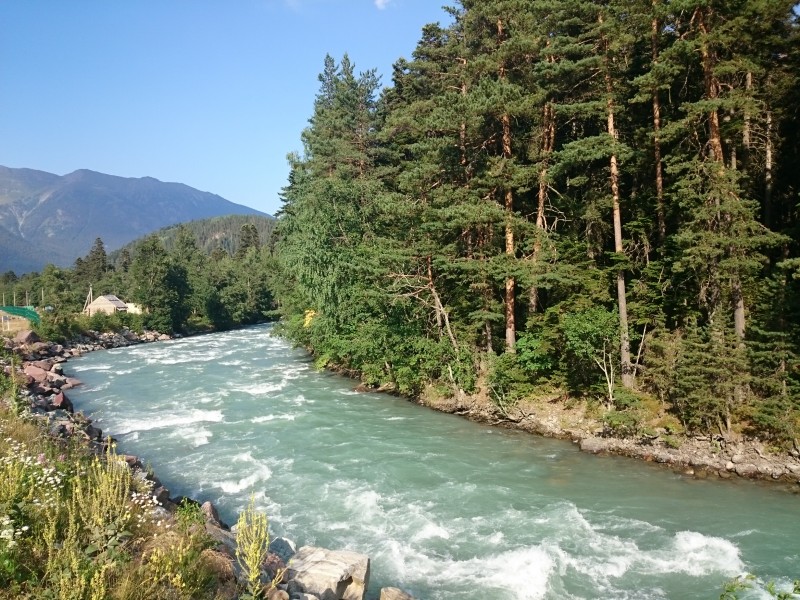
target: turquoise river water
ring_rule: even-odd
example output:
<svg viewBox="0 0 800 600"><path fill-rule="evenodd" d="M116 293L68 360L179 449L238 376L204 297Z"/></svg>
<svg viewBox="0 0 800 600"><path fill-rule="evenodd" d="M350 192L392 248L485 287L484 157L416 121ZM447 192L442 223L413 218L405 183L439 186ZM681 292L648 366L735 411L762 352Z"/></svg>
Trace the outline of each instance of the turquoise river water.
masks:
<svg viewBox="0 0 800 600"><path fill-rule="evenodd" d="M424 408L390 395L355 393L353 381L314 369L306 355L272 334L269 325L236 331L92 353L69 362L66 371L85 383L69 393L73 403L119 440L120 452L136 454L149 463L173 494L213 501L230 524L254 494L258 507L269 515L272 534L288 536L299 544L360 551L372 557L371 595L387 585L400 586L422 600L494 599L717 599L728 579L749 571L782 587L800 576L800 497L762 484L691 479L632 459L589 456L578 451L572 443L484 426ZM762 583L740 598L768 598Z"/></svg>

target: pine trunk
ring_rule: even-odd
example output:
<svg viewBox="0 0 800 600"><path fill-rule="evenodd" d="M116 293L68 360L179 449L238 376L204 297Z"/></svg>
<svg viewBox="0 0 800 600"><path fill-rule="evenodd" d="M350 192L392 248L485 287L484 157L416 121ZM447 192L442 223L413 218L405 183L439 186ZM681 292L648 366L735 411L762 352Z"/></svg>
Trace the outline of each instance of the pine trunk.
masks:
<svg viewBox="0 0 800 600"><path fill-rule="evenodd" d="M617 295L620 329L620 356L621 378L623 386L631 389L634 383L631 362L626 293L626 286L624 269L619 269L617 273ZM625 256L623 243L619 183L619 171L617 154L615 150L610 157L610 183L612 195L612 212L615 247L615 253L621 257ZM606 64L605 79L607 98L606 104L607 116L607 130L610 137L614 140L619 139L615 124L615 108L612 94L613 90L613 84L611 77L607 42L605 60Z"/></svg>
<svg viewBox="0 0 800 600"><path fill-rule="evenodd" d="M652 96L654 143L654 150L656 197L656 210L659 246L663 247L666 236L666 228L664 202L664 191L662 153L660 136L661 126L661 107L658 87L654 85ZM656 65L659 55L658 44L660 25L657 17L652 20L651 36L652 56L652 64ZM657 7L658 0L653 0L653 8Z"/></svg>
<svg viewBox="0 0 800 600"><path fill-rule="evenodd" d="M548 103L543 108L543 132L541 146L543 164L539 170L536 219L537 237L535 241L531 260L535 269L539 263L542 245L542 239L546 230L545 210L547 195L547 181L548 165L547 160L554 147L555 135L555 119L552 104ZM532 314L539 310L539 289L534 283L529 290L529 309Z"/></svg>
<svg viewBox="0 0 800 600"><path fill-rule="evenodd" d="M516 340L515 309L515 289L516 283L514 277L508 276L505 282L505 339L507 352L515 352ZM515 244L513 226L514 195L510 187L505 189L504 198L504 208L506 213L505 232L505 253L512 259L515 255ZM502 135L502 155L507 161L512 158L512 144L511 121L509 113L503 113L501 117ZM502 42L504 38L504 26L502 20L498 19L497 24L498 41ZM505 79L505 65L501 63L498 76L501 81Z"/></svg>

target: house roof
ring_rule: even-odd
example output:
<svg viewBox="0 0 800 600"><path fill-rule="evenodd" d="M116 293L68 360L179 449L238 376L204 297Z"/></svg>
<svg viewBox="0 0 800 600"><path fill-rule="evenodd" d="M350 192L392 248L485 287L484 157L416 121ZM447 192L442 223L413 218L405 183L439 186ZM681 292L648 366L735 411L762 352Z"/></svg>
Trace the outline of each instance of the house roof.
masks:
<svg viewBox="0 0 800 600"><path fill-rule="evenodd" d="M114 295L104 295L95 299L90 305L94 305L100 303L104 303L108 302L118 308L126 308L127 306L125 302L124 302Z"/></svg>

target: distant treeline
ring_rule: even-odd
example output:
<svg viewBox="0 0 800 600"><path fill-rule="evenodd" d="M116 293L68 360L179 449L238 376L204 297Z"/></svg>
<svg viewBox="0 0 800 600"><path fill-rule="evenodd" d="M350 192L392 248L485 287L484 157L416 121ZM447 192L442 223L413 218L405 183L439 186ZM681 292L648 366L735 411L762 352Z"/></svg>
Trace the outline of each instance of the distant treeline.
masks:
<svg viewBox="0 0 800 600"><path fill-rule="evenodd" d="M169 332L204 329L225 329L266 320L272 308L272 297L267 286L272 220L257 216L229 216L197 221L160 230L108 256L102 239L98 238L87 255L76 260L72 269L62 269L49 264L40 272L18 277L11 271L0 276L0 289L9 305L15 297L18 305L27 302L38 307L43 317L43 333L50 338L67 337L75 325L73 316L81 311L91 286L94 297L112 293L126 302L136 303L145 310L142 316L116 316L117 322Z"/></svg>
<svg viewBox="0 0 800 600"><path fill-rule="evenodd" d="M160 239L168 252L173 250L182 228L187 229L194 235L198 249L203 253L210 255L216 251L222 250L233 256L237 253L242 243L242 226L247 225L253 225L260 239L266 241L271 240L275 219L250 215L228 215L196 220L163 228L152 234ZM114 266L126 250L131 256L140 240L136 240L121 248L109 253L109 260Z"/></svg>
<svg viewBox="0 0 800 600"><path fill-rule="evenodd" d="M596 397L608 407L607 424L623 432L638 432L649 423L728 435L741 431L785 443L797 437L800 426L800 262L798 250L800 52L795 0L610 0L462 0L450 11L451 24L426 26L411 59L395 63L392 87L382 92L374 70L358 74L350 60L326 58L302 153L291 156L291 173L277 227L278 274L273 285L291 337L314 350L320 361L358 370L369 383L392 382L403 392L485 392L503 406L534 394Z"/></svg>

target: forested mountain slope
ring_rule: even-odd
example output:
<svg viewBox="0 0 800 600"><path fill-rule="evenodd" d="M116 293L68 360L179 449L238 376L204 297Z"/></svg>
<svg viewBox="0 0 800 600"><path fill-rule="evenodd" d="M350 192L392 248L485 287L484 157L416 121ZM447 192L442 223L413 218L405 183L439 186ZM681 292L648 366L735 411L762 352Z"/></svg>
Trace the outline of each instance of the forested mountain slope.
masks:
<svg viewBox="0 0 800 600"><path fill-rule="evenodd" d="M217 195L200 191L182 184L162 182L152 178L124 178L81 169L62 177L41 171L0 167L0 247L4 251L0 260L0 273L12 270L18 274L31 270L37 270L49 263L65 267L88 251L95 239L101 237L110 251L162 227L182 222L227 214L264 214L250 208L230 202Z"/></svg>
<svg viewBox="0 0 800 600"><path fill-rule="evenodd" d="M330 362L357 370L370 383L390 382L405 393L418 394L431 383L439 394L483 392L505 407L530 394L583 396L601 403L609 428L636 434L652 423L728 436L743 432L790 444L800 430L798 229L800 56L793 0L683 2L556 0L462 0L453 11L450 26L426 25L411 59L396 62L392 87L381 93L375 72L358 73L346 55L339 64L327 56L302 153L295 156L277 227L279 271L274 288L291 336L314 350L321 365Z"/></svg>
<svg viewBox="0 0 800 600"><path fill-rule="evenodd" d="M242 249L243 235L254 232L260 240L267 246L270 242L275 221L274 217L259 215L227 215L202 219L162 228L152 233L163 243L167 251L172 251L175 247L182 234L182 230L186 230L194 237L198 249L202 254L210 255L217 250L221 250L230 255L234 255ZM123 251L127 250L130 256L135 252L135 248L144 240L138 239L127 244L120 249L109 254L109 261L113 264L118 261ZM244 240L245 245L251 242ZM253 226L252 230L249 225Z"/></svg>

